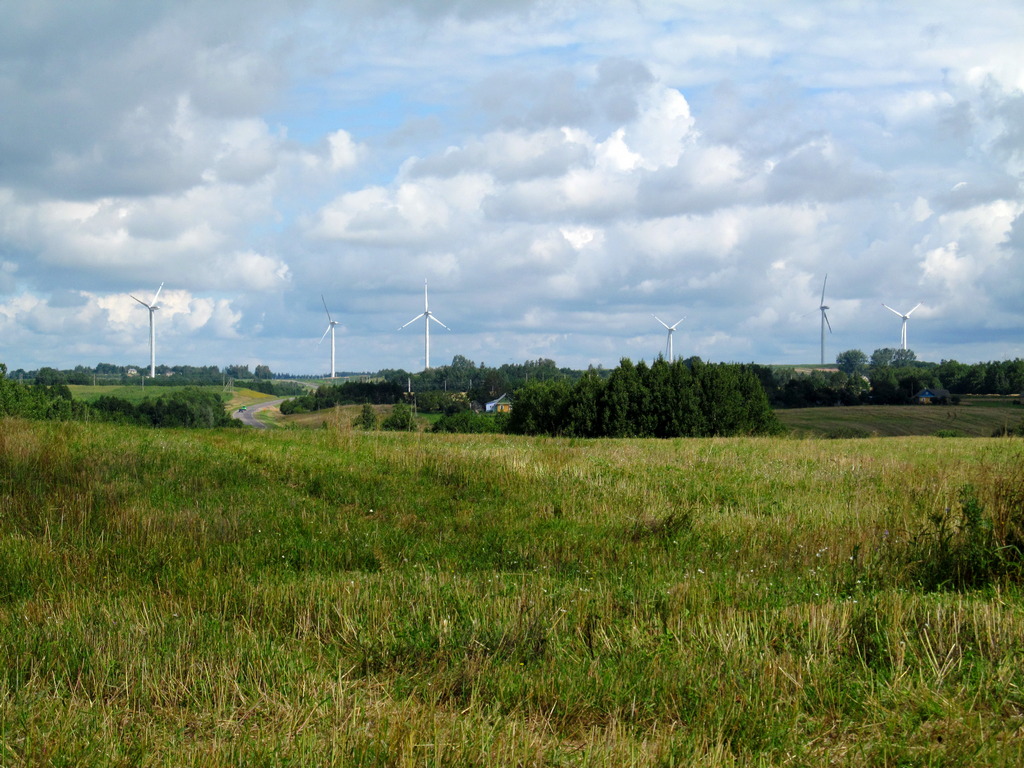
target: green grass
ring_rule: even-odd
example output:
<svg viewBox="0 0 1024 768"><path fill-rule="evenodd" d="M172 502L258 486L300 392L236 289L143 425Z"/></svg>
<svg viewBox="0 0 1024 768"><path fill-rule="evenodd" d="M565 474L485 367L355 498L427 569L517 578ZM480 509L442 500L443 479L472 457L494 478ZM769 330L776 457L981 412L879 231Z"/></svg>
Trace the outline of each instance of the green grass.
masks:
<svg viewBox="0 0 1024 768"><path fill-rule="evenodd" d="M971 484L987 514L1004 516L1021 502L1011 491L1024 485L1024 443L1018 440L909 438L828 441L773 439L599 441L353 432L340 416L323 430L190 431L8 421L0 422L0 761L0 765L357 765L361 766L1014 765L1024 760L1024 668L1021 664L1024 606L1019 584L1003 578L972 592L923 592L910 577L904 547Z"/></svg>
<svg viewBox="0 0 1024 768"><path fill-rule="evenodd" d="M194 388L189 386L152 386L130 385L68 385L73 397L77 400L92 402L103 396L116 397L136 404L146 399L155 399L163 395L168 395L174 392ZM202 388L230 394L221 385Z"/></svg>
<svg viewBox="0 0 1024 768"><path fill-rule="evenodd" d="M996 429L1006 426L1015 427L1024 421L1024 409L1006 400L981 403L968 399L963 404L946 406L917 405L911 406L864 406L776 410L779 420L797 435L815 437L827 436L850 437L935 435L940 432L953 432L965 437L990 437Z"/></svg>

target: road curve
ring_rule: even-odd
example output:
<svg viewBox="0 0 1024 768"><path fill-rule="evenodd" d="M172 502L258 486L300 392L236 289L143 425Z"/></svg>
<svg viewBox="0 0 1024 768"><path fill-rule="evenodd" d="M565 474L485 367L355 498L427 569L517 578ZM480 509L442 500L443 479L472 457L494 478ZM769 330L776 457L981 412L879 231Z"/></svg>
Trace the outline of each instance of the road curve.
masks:
<svg viewBox="0 0 1024 768"><path fill-rule="evenodd" d="M255 415L259 411L278 406L288 398L281 398L262 402L248 406L246 411L234 410L231 414L231 416L243 422L243 424L259 429L266 429L267 425L258 420Z"/></svg>

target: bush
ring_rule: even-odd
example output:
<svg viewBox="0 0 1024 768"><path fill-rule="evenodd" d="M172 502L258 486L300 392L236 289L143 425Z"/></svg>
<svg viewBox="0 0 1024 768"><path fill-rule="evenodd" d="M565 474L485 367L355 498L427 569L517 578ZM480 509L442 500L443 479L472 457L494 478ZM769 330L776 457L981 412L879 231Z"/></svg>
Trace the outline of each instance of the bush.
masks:
<svg viewBox="0 0 1024 768"><path fill-rule="evenodd" d="M495 433L500 431L498 423L494 416L475 413L471 411L463 411L457 413L444 416L433 425L431 431L437 433Z"/></svg>
<svg viewBox="0 0 1024 768"><path fill-rule="evenodd" d="M393 431L411 431L415 429L415 421L410 407L404 403L398 403L394 405L392 412L381 424L382 429Z"/></svg>
<svg viewBox="0 0 1024 768"><path fill-rule="evenodd" d="M362 408L360 415L356 422L359 427L366 430L376 430L378 426L378 416L372 405L365 403Z"/></svg>
<svg viewBox="0 0 1024 768"><path fill-rule="evenodd" d="M948 508L929 517L929 527L911 538L908 543L906 556L913 582L927 591L976 589L990 585L1000 578L1007 577L1017 580L1021 575L1024 522L1024 491L1017 486L1005 486L1000 480L994 487L998 510L996 517L985 514L985 508L973 486L968 483L959 490L958 509Z"/></svg>

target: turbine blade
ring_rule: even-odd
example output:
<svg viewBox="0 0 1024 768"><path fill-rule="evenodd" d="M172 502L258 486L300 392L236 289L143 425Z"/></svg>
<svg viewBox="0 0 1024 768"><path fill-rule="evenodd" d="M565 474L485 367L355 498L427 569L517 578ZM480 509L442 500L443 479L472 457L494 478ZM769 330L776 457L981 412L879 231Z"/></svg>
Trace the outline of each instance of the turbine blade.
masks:
<svg viewBox="0 0 1024 768"><path fill-rule="evenodd" d="M331 331L332 327L333 326L329 325L321 338L318 342L318 346L323 341L327 334Z"/></svg>
<svg viewBox="0 0 1024 768"><path fill-rule="evenodd" d="M913 312L923 304L921 302L912 309L906 313L906 317L910 318L909 317L912 313Z"/></svg>
<svg viewBox="0 0 1024 768"><path fill-rule="evenodd" d="M823 312L822 314L826 324L828 326L829 332L831 335L832 331L827 315L827 313Z"/></svg>
<svg viewBox="0 0 1024 768"><path fill-rule="evenodd" d="M151 308L151 306L133 295L130 295L130 297L149 309Z"/></svg>
<svg viewBox="0 0 1024 768"><path fill-rule="evenodd" d="M151 306L156 304L157 299L161 291L164 284L163 281L158 288L155 294L151 303Z"/></svg>
<svg viewBox="0 0 1024 768"><path fill-rule="evenodd" d="M827 281L827 272L826 274L823 283L822 293L821 298L821 304L824 304L825 288Z"/></svg>
<svg viewBox="0 0 1024 768"><path fill-rule="evenodd" d="M901 313L894 309L883 303L883 307L884 307L898 316L902 318L903 317L902 313Z"/></svg>
<svg viewBox="0 0 1024 768"><path fill-rule="evenodd" d="M399 328L398 331L403 329L412 323L423 317L427 313L421 313L415 317Z"/></svg>
<svg viewBox="0 0 1024 768"><path fill-rule="evenodd" d="M322 293L322 301L329 320L330 322L334 322L327 307L325 299Z"/></svg>
<svg viewBox="0 0 1024 768"><path fill-rule="evenodd" d="M655 315L652 315L655 319L667 329L671 328L663 321Z"/></svg>
<svg viewBox="0 0 1024 768"><path fill-rule="evenodd" d="M429 314L428 317L432 320L436 322L446 329L451 330L451 329L438 319L433 314Z"/></svg>
<svg viewBox="0 0 1024 768"><path fill-rule="evenodd" d="M670 327L669 330L673 330L687 318L685 316L682 318L675 324Z"/></svg>

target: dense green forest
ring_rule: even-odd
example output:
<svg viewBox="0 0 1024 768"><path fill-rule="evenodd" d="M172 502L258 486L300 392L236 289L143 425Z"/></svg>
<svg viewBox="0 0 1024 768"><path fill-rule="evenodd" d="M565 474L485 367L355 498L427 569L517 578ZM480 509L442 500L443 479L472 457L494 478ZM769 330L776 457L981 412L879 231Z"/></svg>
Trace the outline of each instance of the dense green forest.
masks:
<svg viewBox="0 0 1024 768"><path fill-rule="evenodd" d="M760 381L748 366L703 363L699 359L668 361L660 357L649 366L643 361L635 365L625 358L606 380L591 374L571 384L565 380L529 383L517 391L507 430L516 434L588 437L645 437L716 436L777 433L782 429L774 415Z"/></svg>

